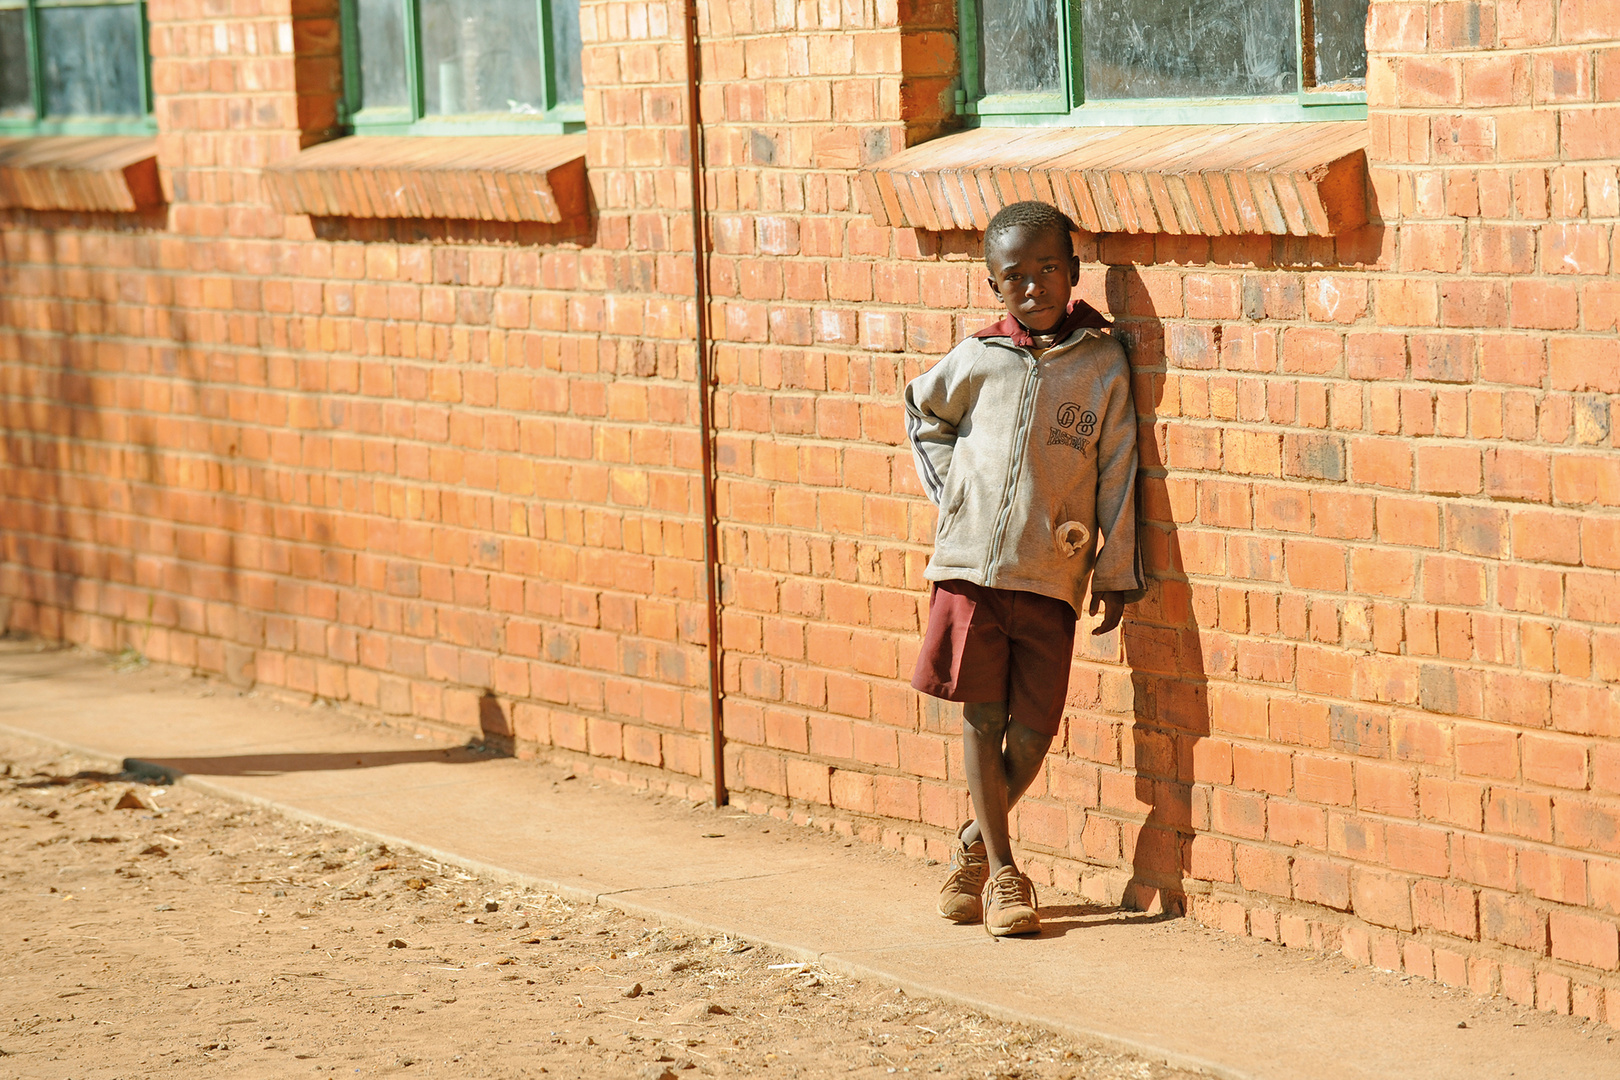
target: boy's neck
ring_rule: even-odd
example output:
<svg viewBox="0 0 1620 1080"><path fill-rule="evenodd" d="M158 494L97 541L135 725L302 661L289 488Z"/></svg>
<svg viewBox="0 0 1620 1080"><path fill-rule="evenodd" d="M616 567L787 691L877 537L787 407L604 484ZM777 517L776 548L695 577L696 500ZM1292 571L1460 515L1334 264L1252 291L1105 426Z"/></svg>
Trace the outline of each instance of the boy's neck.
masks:
<svg viewBox="0 0 1620 1080"><path fill-rule="evenodd" d="M1064 318L1046 333L1038 336L1044 339L1056 334L1053 344L1060 342L1076 330L1086 328L1107 329L1111 324L1102 314L1083 301L1071 300ZM1010 337L1015 345L1029 347L1037 335L1009 312L1001 321L977 331L973 336L977 338L985 338L1001 336Z"/></svg>
<svg viewBox="0 0 1620 1080"><path fill-rule="evenodd" d="M1057 342L1061 332L1062 323L1045 333L1034 331L1020 321L1019 325L1028 333L1034 348L1043 350L1054 346Z"/></svg>
<svg viewBox="0 0 1620 1080"><path fill-rule="evenodd" d="M1043 332L1035 330L1013 316L1014 320L1032 340L1034 348L1041 350L1050 348L1057 344L1062 337L1067 336L1064 329L1071 320L1070 305L1066 304L1064 313L1055 324Z"/></svg>

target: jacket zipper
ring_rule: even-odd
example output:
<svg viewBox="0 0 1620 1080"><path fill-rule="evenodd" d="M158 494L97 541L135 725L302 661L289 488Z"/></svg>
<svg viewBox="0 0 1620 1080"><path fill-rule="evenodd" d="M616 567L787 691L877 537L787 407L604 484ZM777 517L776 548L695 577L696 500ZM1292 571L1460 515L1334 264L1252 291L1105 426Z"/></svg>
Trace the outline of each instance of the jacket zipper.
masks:
<svg viewBox="0 0 1620 1080"><path fill-rule="evenodd" d="M1028 447L1028 427L1032 417L1039 362L1029 356L1029 365L1022 389L1015 429L1013 452L990 546L988 551L984 573L986 584L993 588L995 568L999 560L1012 505L1012 496Z"/></svg>

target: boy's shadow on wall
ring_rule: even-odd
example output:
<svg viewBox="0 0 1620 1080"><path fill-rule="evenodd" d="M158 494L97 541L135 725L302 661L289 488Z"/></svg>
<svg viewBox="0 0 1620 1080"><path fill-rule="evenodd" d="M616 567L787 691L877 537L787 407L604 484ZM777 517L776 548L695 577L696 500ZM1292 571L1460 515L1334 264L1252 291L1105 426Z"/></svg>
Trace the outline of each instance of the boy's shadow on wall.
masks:
<svg viewBox="0 0 1620 1080"><path fill-rule="evenodd" d="M1120 630L1122 650L1133 684L1133 720L1121 746L1123 770L1134 775L1134 794L1145 821L1123 825L1123 847L1132 869L1122 902L1126 908L1177 915L1186 913L1185 879L1191 868L1191 849L1196 830L1207 825L1208 797L1194 798L1194 753L1199 741L1211 732L1211 707L1204 648L1177 529L1164 462L1166 431L1160 420L1166 390L1164 325L1136 266L1111 266L1107 273L1107 297L1116 321L1115 334L1130 355L1139 425L1138 544L1146 576L1147 595L1129 610ZM1220 439L1218 429L1183 427L1176 437Z"/></svg>

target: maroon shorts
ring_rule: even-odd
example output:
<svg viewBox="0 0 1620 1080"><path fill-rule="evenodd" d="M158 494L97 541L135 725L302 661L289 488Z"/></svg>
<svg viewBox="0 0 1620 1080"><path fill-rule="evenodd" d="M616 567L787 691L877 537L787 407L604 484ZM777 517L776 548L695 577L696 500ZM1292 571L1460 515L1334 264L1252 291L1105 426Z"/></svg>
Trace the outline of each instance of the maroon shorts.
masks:
<svg viewBox="0 0 1620 1080"><path fill-rule="evenodd" d="M1059 729L1069 681L1077 616L1067 602L1032 592L991 588L960 580L936 582L931 591L928 623L911 684L916 690L951 702L1008 702L1011 719L1041 733L1055 736Z"/></svg>

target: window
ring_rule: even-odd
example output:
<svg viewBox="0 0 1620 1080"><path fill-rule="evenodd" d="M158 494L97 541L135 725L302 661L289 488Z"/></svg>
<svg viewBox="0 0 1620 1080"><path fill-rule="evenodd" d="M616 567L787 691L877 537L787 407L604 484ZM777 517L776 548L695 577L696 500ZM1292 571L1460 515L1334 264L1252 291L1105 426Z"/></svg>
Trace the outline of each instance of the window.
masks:
<svg viewBox="0 0 1620 1080"><path fill-rule="evenodd" d="M580 62L579 0L344 0L345 95L349 121L359 134L504 134L583 130L583 101Z"/></svg>
<svg viewBox="0 0 1620 1080"><path fill-rule="evenodd" d="M145 133L151 131L149 64L146 36L145 4L139 0L88 2L81 0L0 0L0 134L82 134Z"/></svg>
<svg viewBox="0 0 1620 1080"><path fill-rule="evenodd" d="M1216 123L1365 118L1366 49L1364 39L1368 0L960 0L963 66L962 110L983 125L1062 122L1100 125L1138 123Z"/></svg>

